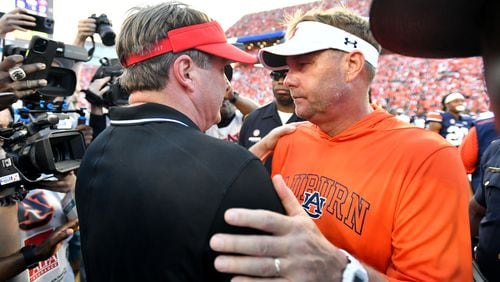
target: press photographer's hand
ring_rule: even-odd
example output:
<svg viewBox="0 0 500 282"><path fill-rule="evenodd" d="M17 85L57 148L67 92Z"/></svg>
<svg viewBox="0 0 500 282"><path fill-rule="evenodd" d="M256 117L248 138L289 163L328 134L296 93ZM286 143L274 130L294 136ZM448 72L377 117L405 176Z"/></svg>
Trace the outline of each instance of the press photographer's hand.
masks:
<svg viewBox="0 0 500 282"><path fill-rule="evenodd" d="M92 141L93 139L93 128L90 126L84 124L81 124L77 125L76 129L83 133L85 141L85 143L88 147Z"/></svg>
<svg viewBox="0 0 500 282"><path fill-rule="evenodd" d="M110 90L109 81L110 83L111 78L110 76L106 76L106 77L98 79L96 79L90 83L87 94L85 95L90 95L94 94L97 96L93 98L98 98L98 100L102 100L103 95ZM91 97L86 96L87 100L92 103L91 104L91 113L97 115L103 115L103 105L101 105L93 103Z"/></svg>
<svg viewBox="0 0 500 282"><path fill-rule="evenodd" d="M19 55L12 55L5 58L0 64L0 92L14 92L18 99L20 99L28 95L34 94L36 89L47 85L47 81L45 79L35 80L26 80L14 81L11 77L9 70L18 67L27 74L33 73L42 70L46 68L45 64L39 63L33 64L22 65L23 60L23 56Z"/></svg>
<svg viewBox="0 0 500 282"><path fill-rule="evenodd" d="M17 8L5 14L0 18L0 37L4 37L6 33L16 30L27 31L26 26L35 27L36 25L36 20L33 16L28 15L26 10L21 8Z"/></svg>
<svg viewBox="0 0 500 282"><path fill-rule="evenodd" d="M93 18L86 18L78 21L78 32L73 43L73 44L77 46L84 47L87 36L88 37L92 36L96 31L96 20Z"/></svg>

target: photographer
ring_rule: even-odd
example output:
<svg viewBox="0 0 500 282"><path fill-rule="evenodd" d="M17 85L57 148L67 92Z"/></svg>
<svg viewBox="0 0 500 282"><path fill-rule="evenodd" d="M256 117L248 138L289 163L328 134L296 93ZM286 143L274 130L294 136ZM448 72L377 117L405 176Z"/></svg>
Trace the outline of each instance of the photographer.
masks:
<svg viewBox="0 0 500 282"><path fill-rule="evenodd" d="M85 97L91 105L89 124L93 130L93 137L94 139L108 126L109 122L107 113L110 107L127 105L129 95L119 84L119 77L123 73L123 69L117 59L109 59L105 57L100 60L101 66L96 71L87 89L81 91L85 93Z"/></svg>
<svg viewBox="0 0 500 282"><path fill-rule="evenodd" d="M91 103L91 109L90 113L89 124L93 130L93 138L95 139L99 133L103 131L106 127L108 123L107 115L104 110L103 104ZM88 89L83 92L87 92L86 93L90 92L100 96L101 97L110 90L109 82L113 79L109 76L103 78L97 79L90 83ZM88 95L85 96L88 97Z"/></svg>
<svg viewBox="0 0 500 282"><path fill-rule="evenodd" d="M0 280L2 281L11 277L25 269L30 265L50 256L58 249L60 242L72 234L71 228L76 228L77 221L72 221L58 229L44 240L41 240L37 247L24 247L19 252L20 244L20 229L17 217L17 201L23 198L26 192L18 191L9 194L5 188L0 191L0 225L3 229L0 233ZM14 55L5 58L4 62L0 62L0 92L2 95L0 99L0 108L7 109L12 102L20 98L33 93L38 87L47 85L46 80L37 80L17 81L18 77L14 76L9 70L16 68L21 68L25 75L44 69L45 65L41 64L22 65L23 56ZM60 183L68 187L70 181L74 184L74 173L72 178L65 178L63 182L49 184L44 187L60 188ZM3 159L6 156L2 148L0 150ZM11 92L12 95L5 95Z"/></svg>
<svg viewBox="0 0 500 282"><path fill-rule="evenodd" d="M89 126L78 125L77 129L81 130L85 135L87 145L101 132L105 129L108 123L104 108L109 106L102 103L98 103L88 98L89 92L98 100L102 100L106 93L112 92L111 85L118 84L115 80L115 74L111 74L106 71L106 67L108 68L120 69L120 75L122 69L118 62L112 65L113 61L104 58L100 60L102 65L99 69L87 89L81 91L86 92L86 97L91 105L90 111ZM115 44L114 40L115 34L111 28L111 24L104 13L98 17L94 15L84 19L79 20L78 25L78 32L73 42L75 46L85 47L86 39L90 37L94 46L88 51L90 56L92 56L95 48L93 36L97 32L100 36L104 45L111 46ZM75 73L79 74L79 63L75 69ZM89 135L90 130L92 131Z"/></svg>
<svg viewBox="0 0 500 282"><path fill-rule="evenodd" d="M78 220L74 220L60 226L52 233L40 244L34 247L24 247L19 251L5 257L0 258L0 282L13 277L30 267L35 263L46 260L55 254L62 244L62 241L73 235L74 231L78 225ZM15 208L12 208L15 212Z"/></svg>
<svg viewBox="0 0 500 282"><path fill-rule="evenodd" d="M62 225L70 222L69 226L74 227L78 224L75 222L76 216L70 213L72 209L66 210L65 205L65 197L70 197L74 190L76 179L75 173L72 170L66 173L54 174L53 178L49 180L42 180L31 184L24 199L18 203L8 216L10 222L17 218L17 227L16 242L21 241L24 246L37 245L41 242L48 236L52 236L53 230ZM73 281L74 277L73 272L78 270L77 266L75 270L66 255L70 246L68 241L53 245L52 251L43 256L39 255L37 260L30 263L30 271L27 271L16 277L15 281L30 281L36 277L41 277L50 281L56 277L62 277L64 281ZM67 234L64 239L68 238L73 232ZM78 257L74 265L78 266ZM62 235L53 235L58 238ZM40 264L34 264L34 262L40 262ZM68 216L73 215L72 219ZM32 259L25 259L29 261Z"/></svg>
<svg viewBox="0 0 500 282"><path fill-rule="evenodd" d="M53 179L41 181L30 178L29 191L23 190L21 195L8 201L14 206L5 208L5 212L2 211L2 219L5 223L16 227L0 235L0 243L3 248L0 257L10 256L6 258L6 263L16 263L18 256L17 250L24 244L23 250L30 249L35 250L36 256L28 254L28 259L24 250L25 264L21 264L16 268L0 269L0 280L20 272L30 265L30 269L15 277L12 281L68 281L75 281L75 274L79 269L79 242L77 242L75 252L70 252L75 259L71 262L67 255L72 246L69 240L61 241L70 237L78 239L78 236L69 236L74 233L67 229L77 227L77 221L69 219L76 217L76 213L69 213L64 207L67 198L71 204L71 196L77 178L72 170L64 173L55 173ZM13 90L14 94L7 96L11 100L2 104L4 109L18 99L23 99L25 107L27 101L35 106L33 112L29 112L29 121L25 127L29 130L38 118L44 115L43 110L48 111L53 109L47 106L52 103L55 112L61 112L63 116L69 117L73 111L67 113L68 105L58 93L62 90L67 93L73 93L74 86L66 88L68 81L59 81L57 75L68 77L76 84L76 77L71 69L75 69L73 58L65 58L64 48L58 58L48 60L47 65L55 74L50 73L47 80L36 80L20 81L4 78L0 72L0 89ZM80 123L77 129L84 132L88 144L92 138L92 131L90 127ZM22 66L25 75L39 69L44 69L45 65L37 64ZM53 126L45 123L45 125L34 126L28 136L38 135L41 131ZM18 168L37 173L39 169L21 164ZM23 61L23 57L17 54L15 63L10 64L8 69L19 64ZM79 28L76 38L88 36L84 28ZM35 93L34 87L50 86L39 90L38 94L25 99L29 95ZM44 246L50 246L50 252L40 250L42 242L46 242ZM10 142L11 144L24 146L26 139L19 141ZM20 152L15 149L9 153L20 158ZM64 224L63 236L55 228ZM73 119L75 123L71 126L63 129L74 128L77 119ZM73 73L73 80L68 76L69 72ZM66 127L71 124L67 118ZM12 115L4 115L12 120ZM40 247L33 248L29 245L36 245ZM13 77L10 72L6 77ZM34 139L38 142L44 140ZM8 125L8 120L3 125ZM13 147L7 147L10 151ZM65 150L59 152L64 154ZM14 202L23 199L21 202Z"/></svg>
<svg viewBox="0 0 500 282"><path fill-rule="evenodd" d="M34 251L38 254L34 258L28 257L24 253L26 264L31 269L19 275L12 281L30 281L36 277L49 281L58 277L62 277L64 281L74 281L73 267L66 255L69 246L68 241L62 242L62 240L71 237L72 231L68 233L67 229L77 227L76 215L69 219L70 213L65 209L64 200L68 193L73 193L76 180L75 172L71 171L66 173L57 174L50 180L42 180L30 185L29 191L23 192L24 198L16 196L16 200L22 200L16 204L13 200L3 202L13 207L6 207L7 213L2 214L11 227L17 223L8 236L13 236L16 242L20 242L24 245L23 250L29 248L30 245L37 245L49 236L49 241L43 244L50 244L51 248L47 250L47 246L38 245ZM18 261L14 255L14 259L7 260L8 264ZM66 226L59 233L56 228L62 225ZM16 269L27 269L21 263ZM53 240L62 237L56 244ZM6 250L4 254L12 254ZM5 274L13 274L12 270ZM2 274L5 269L0 269ZM78 259L75 264L78 265Z"/></svg>

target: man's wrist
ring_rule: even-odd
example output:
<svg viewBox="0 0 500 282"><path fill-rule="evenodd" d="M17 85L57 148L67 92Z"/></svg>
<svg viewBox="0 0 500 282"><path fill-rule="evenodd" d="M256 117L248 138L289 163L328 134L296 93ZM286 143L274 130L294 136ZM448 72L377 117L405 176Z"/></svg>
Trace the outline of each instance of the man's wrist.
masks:
<svg viewBox="0 0 500 282"><path fill-rule="evenodd" d="M26 267L30 269L37 267L39 261L36 255L35 250L36 246L34 245L26 245L20 249L20 253L21 253L24 259Z"/></svg>
<svg viewBox="0 0 500 282"><path fill-rule="evenodd" d="M348 261L347 265L343 272L342 277L342 282L367 282L369 281L367 272L363 265L355 258L346 251L341 249L339 249L346 257Z"/></svg>

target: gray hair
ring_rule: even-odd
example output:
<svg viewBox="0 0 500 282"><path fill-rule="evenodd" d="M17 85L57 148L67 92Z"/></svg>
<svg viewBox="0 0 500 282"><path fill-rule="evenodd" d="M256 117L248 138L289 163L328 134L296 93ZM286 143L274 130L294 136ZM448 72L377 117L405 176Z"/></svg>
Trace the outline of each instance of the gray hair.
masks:
<svg viewBox="0 0 500 282"><path fill-rule="evenodd" d="M140 7L135 7L129 10L129 15L123 23L116 48L119 60L122 62L132 54L139 54L149 49L157 42L162 39L167 37L167 32L174 29L186 26L205 23L211 20L205 13L191 8L187 5L176 1L172 1L152 6ZM126 68L120 79L120 83L125 90L129 93L134 91L149 90L162 90L166 85L165 81L169 78L168 73L171 66L175 59L184 54L190 56L197 65L202 68L208 68L210 64L211 55L205 53L194 49L176 53L170 52L148 59L130 66Z"/></svg>

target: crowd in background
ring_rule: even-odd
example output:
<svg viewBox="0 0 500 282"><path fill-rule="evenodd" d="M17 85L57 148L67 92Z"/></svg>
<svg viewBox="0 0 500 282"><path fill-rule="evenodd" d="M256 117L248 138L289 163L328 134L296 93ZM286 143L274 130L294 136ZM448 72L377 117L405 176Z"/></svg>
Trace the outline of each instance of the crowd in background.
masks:
<svg viewBox="0 0 500 282"><path fill-rule="evenodd" d="M458 148L470 129L479 121L480 114L487 112L489 103L484 84L484 77L480 58L430 60L405 57L384 51L380 58L376 76L369 90L371 101L380 106L400 119L432 130L428 122L436 122L439 126L438 133L448 140L447 134L453 133L456 138L456 133L449 128L463 127L464 133L457 144L453 144ZM259 107L279 98L275 86L283 85L287 72L277 74L259 65L234 64L229 77L227 73L225 103L234 108L227 120L231 122L237 110L242 112L238 127L241 127L243 122L249 120L242 117L252 112L257 113ZM246 15L225 33L227 37L237 37L283 30L280 20L299 9L306 10L316 7L326 8L338 5L338 1L317 1L307 4ZM94 76L99 66L84 63L78 73L79 81L79 89L89 89ZM366 16L372 0L350 1L341 1L346 6ZM83 93L76 91L76 108L91 108L85 97L90 91ZM251 128L248 140L235 138L231 139L234 143L251 140L260 140L262 131ZM242 110L247 103L242 103L247 100L259 104L246 111ZM295 113L293 108L285 117L279 116L282 125ZM221 108L222 122L213 126L221 129L225 119ZM276 267L276 258L274 261L278 275L280 271L279 261ZM246 50L252 54L257 54L258 49ZM473 154L478 155L478 151L475 145ZM463 103L465 110L457 110ZM479 164L475 163L471 165L475 168ZM414 121L419 117L421 122ZM216 136L217 138L229 140L225 138ZM458 106L450 104L456 102ZM241 136L238 131L236 136Z"/></svg>
<svg viewBox="0 0 500 282"><path fill-rule="evenodd" d="M403 109L406 115L411 116L415 114L420 103L427 112L440 109L440 99L446 94L455 91L463 93L467 99L467 112L474 116L488 109L487 97L484 86L481 63L480 58L450 59L435 60L431 59L412 58L393 54L389 54L380 56L378 72L372 85L372 100L393 114L398 109ZM323 0L300 5L249 14L244 16L235 24L226 31L227 38L261 34L283 30L283 18L297 10L308 10L314 7L332 7L341 3L365 16L368 15L371 0L345 0L341 1ZM271 82L268 73L264 68L246 65L237 65L234 69L233 87L241 93L262 105L266 104L273 100ZM80 83L84 89L88 84L98 66L87 65L82 70ZM82 94L79 104L84 107L86 103ZM258 50L251 50L252 54Z"/></svg>

